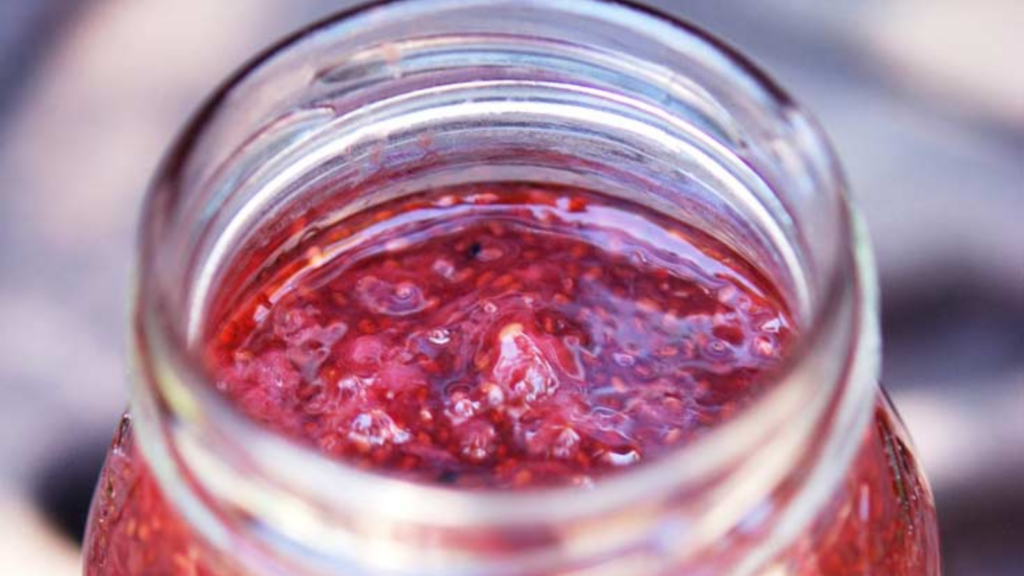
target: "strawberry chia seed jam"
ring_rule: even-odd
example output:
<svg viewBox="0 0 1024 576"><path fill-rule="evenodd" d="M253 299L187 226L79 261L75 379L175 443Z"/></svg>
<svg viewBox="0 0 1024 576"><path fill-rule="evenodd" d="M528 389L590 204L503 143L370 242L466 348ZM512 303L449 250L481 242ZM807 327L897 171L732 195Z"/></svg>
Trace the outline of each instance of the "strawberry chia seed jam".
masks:
<svg viewBox="0 0 1024 576"><path fill-rule="evenodd" d="M554 486L589 487L608 474L623 474L694 440L733 416L765 392L796 337L790 314L774 286L757 268L712 236L632 203L577 189L509 183L438 190L392 201L357 214L304 239L274 271L246 290L221 298L203 348L217 389L252 420L350 465L416 482L470 490L517 490ZM804 576L927 575L936 544L930 497L892 409L880 398L873 423L864 434L857 458L827 506L784 555L790 574ZM210 552L170 507L133 444L127 419L113 445L101 482L87 540L87 576L237 575L230 558Z"/></svg>
<svg viewBox="0 0 1024 576"><path fill-rule="evenodd" d="M506 186L437 193L380 207L330 236L366 226L366 220L384 219L366 229L361 240L336 258L314 241L306 249L306 268L269 283L230 317L209 349L220 389L251 417L349 463L426 482L496 488L588 482L602 473L637 465L701 434L757 396L763 372L777 364L790 333L786 311L758 272L720 243L692 229L582 191Z"/></svg>

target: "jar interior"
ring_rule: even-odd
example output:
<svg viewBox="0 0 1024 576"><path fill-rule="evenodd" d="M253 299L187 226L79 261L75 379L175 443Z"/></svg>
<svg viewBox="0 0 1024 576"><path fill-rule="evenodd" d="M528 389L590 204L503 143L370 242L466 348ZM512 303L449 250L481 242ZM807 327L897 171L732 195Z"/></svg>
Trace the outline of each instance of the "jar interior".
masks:
<svg viewBox="0 0 1024 576"><path fill-rule="evenodd" d="M154 303L169 335L151 327L149 346L197 356L225 313L289 260L305 239L354 215L397 198L437 188L478 183L522 182L583 188L638 203L715 237L756 267L784 299L799 333L811 333L827 305L838 267L848 265L849 234L841 185L819 133L790 102L741 58L681 24L605 2L440 1L383 5L302 33L243 70L202 112L164 167L148 214L144 257L161 265L147 267L141 298ZM178 454L190 473L203 477L209 491L253 520L255 534L280 524L287 547L299 544L324 556L324 566L379 536L378 527L413 519L455 524L461 536L478 533L475 523L510 525L513 534L550 519L532 517L536 507L496 495L485 508L451 495L380 481L376 501L356 502L335 480L366 486L357 477L305 474L301 466L268 466L282 462L323 465L321 461L251 433L200 390L211 379L193 371L196 359L167 356L152 376L161 389L159 403L145 390L133 410L152 415L173 404L176 436L165 445L152 433L149 454ZM630 487L621 482L602 495L583 496L544 511L580 521L575 530L589 539L570 555L582 557L644 538L648 526L637 518L684 502L695 534L676 554L693 553L735 524L807 454L807 439L839 388L849 336L840 328L818 347L827 350L790 375L800 386L754 407L771 418L735 423L731 437L710 438L692 461L667 462L657 470L638 469ZM387 504L374 526L363 526L353 505ZM639 486L656 485L661 500L633 510ZM781 445L766 467L746 456L770 443ZM420 556L381 555L380 560L405 561L426 574ZM622 514L622 530L610 533L601 513ZM436 573L455 574L434 552L430 556ZM853 303L828 313L843 319L853 314ZM793 426L785 419L798 411L808 417ZM689 480L664 475L690 469ZM469 574L497 574L491 564ZM343 258L344 244L326 250ZM538 542L538 558L553 552ZM779 432L769 439L757 430Z"/></svg>
<svg viewBox="0 0 1024 576"><path fill-rule="evenodd" d="M342 64L320 71L291 104L253 131L230 156L231 162L206 183L195 202L222 199L196 237L188 271L187 333L194 344L216 320L211 312L225 309L309 236L359 212L404 195L455 185L508 182L566 185L593 190L639 203L715 236L760 269L784 297L798 324L809 322L812 295L820 288L806 275L808 255L801 252L799 232L772 182L750 162L752 139L706 93L682 81L672 84L673 106L664 107L653 87L630 75L630 65L613 68L582 46L528 37L450 35L390 43L366 49ZM235 294L223 292L228 274Z"/></svg>

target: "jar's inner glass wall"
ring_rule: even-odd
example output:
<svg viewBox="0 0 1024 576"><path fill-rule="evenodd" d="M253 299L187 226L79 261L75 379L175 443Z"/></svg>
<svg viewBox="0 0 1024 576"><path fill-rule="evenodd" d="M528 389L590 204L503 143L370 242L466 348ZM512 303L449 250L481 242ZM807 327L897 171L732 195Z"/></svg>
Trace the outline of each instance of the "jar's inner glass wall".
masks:
<svg viewBox="0 0 1024 576"><path fill-rule="evenodd" d="M743 136L735 126L714 124L705 111L715 103L694 91L692 108L667 111L654 105L646 94L630 92L637 79L582 69L579 61L555 58L558 46L525 39L513 45L476 38L435 38L417 50L389 44L356 60L385 62L394 49L403 54L402 73L363 77L358 89L346 84L352 73L336 69L320 77L287 108L255 131L231 158L231 165L208 182L203 198L220 200L196 240L190 279L188 333L194 342L216 320L209 311L230 308L231 300L240 296L219 291L228 272L236 279L231 284L243 293L253 280L308 235L396 197L453 185L493 182L527 182L575 186L629 199L712 234L759 267L784 295L799 321L807 322L814 291L822 289L805 276L807 256L778 192L743 156ZM437 59L476 63L437 72ZM523 55L530 51L548 54L542 63ZM740 140L722 139L730 131ZM240 269L249 280L237 281Z"/></svg>

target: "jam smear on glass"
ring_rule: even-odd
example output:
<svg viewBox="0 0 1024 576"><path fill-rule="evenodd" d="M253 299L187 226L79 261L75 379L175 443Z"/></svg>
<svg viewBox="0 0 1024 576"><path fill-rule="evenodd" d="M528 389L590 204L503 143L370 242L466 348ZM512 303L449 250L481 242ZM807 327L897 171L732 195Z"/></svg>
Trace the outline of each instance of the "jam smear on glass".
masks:
<svg viewBox="0 0 1024 576"><path fill-rule="evenodd" d="M222 299L203 348L216 388L252 420L351 465L412 481L474 490L523 489L550 486L583 486L665 455L727 420L763 393L796 337L788 309L768 279L727 245L696 229L626 201L574 188L503 183L437 190L394 200L357 214L305 239L273 273ZM926 488L889 406L881 399L874 424L866 433L857 459L828 507L791 549L791 573L803 576L860 574L923 575L935 535L920 528L931 511ZM236 574L209 554L167 505L131 440L127 424L115 442L99 489L87 543L87 576Z"/></svg>

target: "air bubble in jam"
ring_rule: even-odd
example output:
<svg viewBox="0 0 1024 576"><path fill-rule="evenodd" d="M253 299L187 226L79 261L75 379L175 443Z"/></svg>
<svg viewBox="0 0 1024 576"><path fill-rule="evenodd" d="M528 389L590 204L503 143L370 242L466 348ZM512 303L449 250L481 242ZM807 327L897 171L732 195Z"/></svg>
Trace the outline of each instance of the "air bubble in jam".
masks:
<svg viewBox="0 0 1024 576"><path fill-rule="evenodd" d="M530 334L525 333L522 324L512 323L501 329L496 346L499 355L492 371L493 378L504 389L508 396L525 404L530 404L548 395L558 388L558 378L553 369Z"/></svg>
<svg viewBox="0 0 1024 576"><path fill-rule="evenodd" d="M356 282L356 291L362 304L373 313L390 316L405 316L423 311L429 304L419 287L414 282L407 280L387 281L372 275L359 278Z"/></svg>
<svg viewBox="0 0 1024 576"><path fill-rule="evenodd" d="M437 345L442 346L448 344L451 340L451 334L449 330L442 328L431 330L428 337L431 342Z"/></svg>
<svg viewBox="0 0 1024 576"><path fill-rule="evenodd" d="M393 445L405 443L411 438L411 434L397 425L387 413L379 409L372 409L357 415L347 427L347 438L360 450L366 451L374 447Z"/></svg>
<svg viewBox="0 0 1024 576"><path fill-rule="evenodd" d="M437 190L395 200L337 224L355 232L355 247L340 254L330 246L331 229L305 236L294 257L307 266L285 266L240 299L240 306L214 312L205 354L220 393L256 422L347 464L379 474L462 490L523 490L554 486L586 487L661 458L734 417L766 392L795 337L788 309L768 278L731 249L703 232L639 206L593 192L569 188L506 183ZM788 576L923 575L932 533L928 528L929 496L887 407L881 403L874 427L866 434L858 457L829 506L793 547ZM98 495L87 545L87 576L241 576L210 555L166 502L129 440L111 452L102 484L113 488ZM140 543L142 525L161 544L155 547ZM386 224L398 215L403 223L400 234Z"/></svg>

